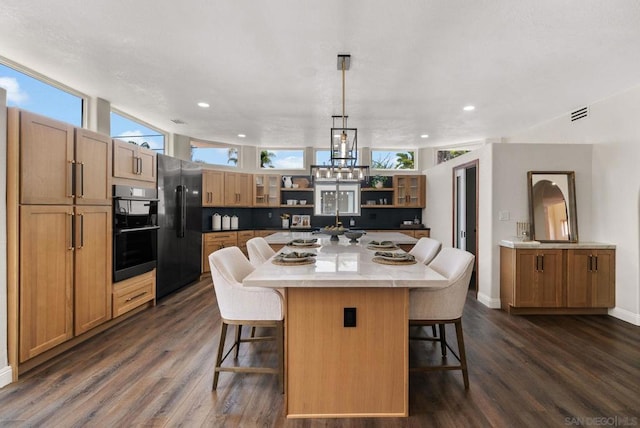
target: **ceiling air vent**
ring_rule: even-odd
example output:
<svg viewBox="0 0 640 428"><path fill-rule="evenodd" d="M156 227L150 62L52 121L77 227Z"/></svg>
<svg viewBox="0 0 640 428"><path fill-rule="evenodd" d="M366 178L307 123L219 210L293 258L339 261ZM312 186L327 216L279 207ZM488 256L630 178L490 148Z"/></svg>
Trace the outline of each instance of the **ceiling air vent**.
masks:
<svg viewBox="0 0 640 428"><path fill-rule="evenodd" d="M187 123L179 119L171 119L172 122L176 124L183 125L181 124L185 124Z"/></svg>
<svg viewBox="0 0 640 428"><path fill-rule="evenodd" d="M589 110L588 106L584 107L572 112L571 113L570 117L572 122L576 121L580 119L587 118L589 114Z"/></svg>

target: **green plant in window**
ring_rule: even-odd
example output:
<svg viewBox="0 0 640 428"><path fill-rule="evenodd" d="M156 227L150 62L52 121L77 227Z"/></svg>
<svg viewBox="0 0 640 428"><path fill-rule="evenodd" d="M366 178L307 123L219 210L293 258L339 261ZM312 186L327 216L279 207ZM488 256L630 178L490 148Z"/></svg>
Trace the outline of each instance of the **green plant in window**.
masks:
<svg viewBox="0 0 640 428"><path fill-rule="evenodd" d="M227 163L230 163L234 165L237 165L238 161L238 152L237 148L229 148L227 151L227 156L228 158Z"/></svg>
<svg viewBox="0 0 640 428"><path fill-rule="evenodd" d="M260 167L263 168L274 168L273 161L274 156L275 158L275 153L271 152L267 150L264 150L260 152Z"/></svg>
<svg viewBox="0 0 640 428"><path fill-rule="evenodd" d="M402 152L396 153L396 169L414 169L414 154L413 150L408 152Z"/></svg>

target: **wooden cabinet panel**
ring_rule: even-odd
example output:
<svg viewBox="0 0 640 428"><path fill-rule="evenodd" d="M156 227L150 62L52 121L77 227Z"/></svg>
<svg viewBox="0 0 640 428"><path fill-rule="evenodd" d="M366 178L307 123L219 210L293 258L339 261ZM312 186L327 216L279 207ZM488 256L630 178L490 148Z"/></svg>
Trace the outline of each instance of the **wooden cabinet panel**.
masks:
<svg viewBox="0 0 640 428"><path fill-rule="evenodd" d="M20 211L20 263L19 320L19 361L23 362L52 348L73 337L73 258L74 250L72 236L73 208L69 206L21 206Z"/></svg>
<svg viewBox="0 0 640 428"><path fill-rule="evenodd" d="M102 206L76 207L76 241L75 260L74 301L75 335L81 334L111 319L112 287L112 232L111 207Z"/></svg>
<svg viewBox="0 0 640 428"><path fill-rule="evenodd" d="M224 187L224 206L242 206L247 207L251 206L253 182L252 183L253 178L251 174L229 172L225 172L224 177L225 182Z"/></svg>
<svg viewBox="0 0 640 428"><path fill-rule="evenodd" d="M115 177L150 182L156 182L157 174L157 155L151 150L140 147L134 144L119 140L113 140L113 176Z"/></svg>
<svg viewBox="0 0 640 428"><path fill-rule="evenodd" d="M417 239L419 239L423 237L430 237L430 230L414 230L414 237Z"/></svg>
<svg viewBox="0 0 640 428"><path fill-rule="evenodd" d="M246 245L246 242L250 239L254 237L254 231L241 231L237 232L237 245L245 255L246 256L248 257L248 253Z"/></svg>
<svg viewBox="0 0 640 428"><path fill-rule="evenodd" d="M426 199L426 177L423 175L393 175L394 205L400 207L415 207L424 208Z"/></svg>
<svg viewBox="0 0 640 428"><path fill-rule="evenodd" d="M106 205L111 206L112 198L111 178L112 174L112 143L111 138L88 130L76 129L75 138L76 179L75 184L76 205Z"/></svg>
<svg viewBox="0 0 640 428"><path fill-rule="evenodd" d="M203 170L202 175L202 206L219 207L224 206L225 183L224 172L211 170Z"/></svg>
<svg viewBox="0 0 640 428"><path fill-rule="evenodd" d="M615 249L585 249L513 248L500 247L500 267L501 308L513 313L541 314L539 313L586 314L606 313L606 309L615 306Z"/></svg>
<svg viewBox="0 0 640 428"><path fill-rule="evenodd" d="M74 127L68 124L49 119L26 111L20 111L19 118L19 124L9 122L8 127L20 127L20 204L31 204L68 205L73 204L73 186L72 179L74 164Z"/></svg>
<svg viewBox="0 0 640 428"><path fill-rule="evenodd" d="M583 307L587 308L598 307L615 307L615 250L574 249L568 251L567 294L567 303L569 307Z"/></svg>
<svg viewBox="0 0 640 428"><path fill-rule="evenodd" d="M207 233L203 234L202 272L210 272L210 268L208 258L209 254L219 249L238 245L238 232L214 232L212 233Z"/></svg>
<svg viewBox="0 0 640 428"><path fill-rule="evenodd" d="M143 304L155 300L156 270L151 271L113 284L113 314L114 318L119 316Z"/></svg>
<svg viewBox="0 0 640 428"><path fill-rule="evenodd" d="M563 303L563 250L546 249L548 250L517 250L516 257L516 270L517 284L514 294L514 301L516 306L531 307L561 307Z"/></svg>

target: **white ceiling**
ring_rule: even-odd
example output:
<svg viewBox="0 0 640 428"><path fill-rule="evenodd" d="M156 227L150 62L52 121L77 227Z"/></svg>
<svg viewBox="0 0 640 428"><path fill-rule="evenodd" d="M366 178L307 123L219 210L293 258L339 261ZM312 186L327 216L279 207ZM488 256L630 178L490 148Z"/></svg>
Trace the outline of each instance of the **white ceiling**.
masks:
<svg viewBox="0 0 640 428"><path fill-rule="evenodd" d="M346 108L350 126L358 128L360 146L403 148L454 144L502 137L573 110L640 83L640 2L633 0L320 0L192 0L170 1L148 0L2 0L0 7L0 55L81 92L109 100L112 106L166 131L211 141L279 147L328 146L332 115L341 113L341 74L337 67L337 53L351 53L352 67L346 74ZM209 110L196 107L198 100L210 103ZM473 113L461 110L467 103L477 106ZM170 119L179 119L187 123L177 126ZM242 140L236 136L241 132L248 136Z"/></svg>

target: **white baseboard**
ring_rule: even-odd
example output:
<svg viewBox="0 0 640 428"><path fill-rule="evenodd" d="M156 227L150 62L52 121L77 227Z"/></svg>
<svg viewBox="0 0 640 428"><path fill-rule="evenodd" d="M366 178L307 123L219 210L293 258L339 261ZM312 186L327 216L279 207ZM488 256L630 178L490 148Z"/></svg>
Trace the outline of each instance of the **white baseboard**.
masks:
<svg viewBox="0 0 640 428"><path fill-rule="evenodd" d="M477 296L477 300L481 303L490 308L495 309L500 309L501 305L500 303L501 303L499 298L492 298L489 296L485 294L479 292Z"/></svg>
<svg viewBox="0 0 640 428"><path fill-rule="evenodd" d="M3 368L0 368L0 388L1 388L13 382L12 370L11 366L7 366Z"/></svg>
<svg viewBox="0 0 640 428"><path fill-rule="evenodd" d="M636 313L617 307L609 310L608 313L611 316L640 327L640 314Z"/></svg>

